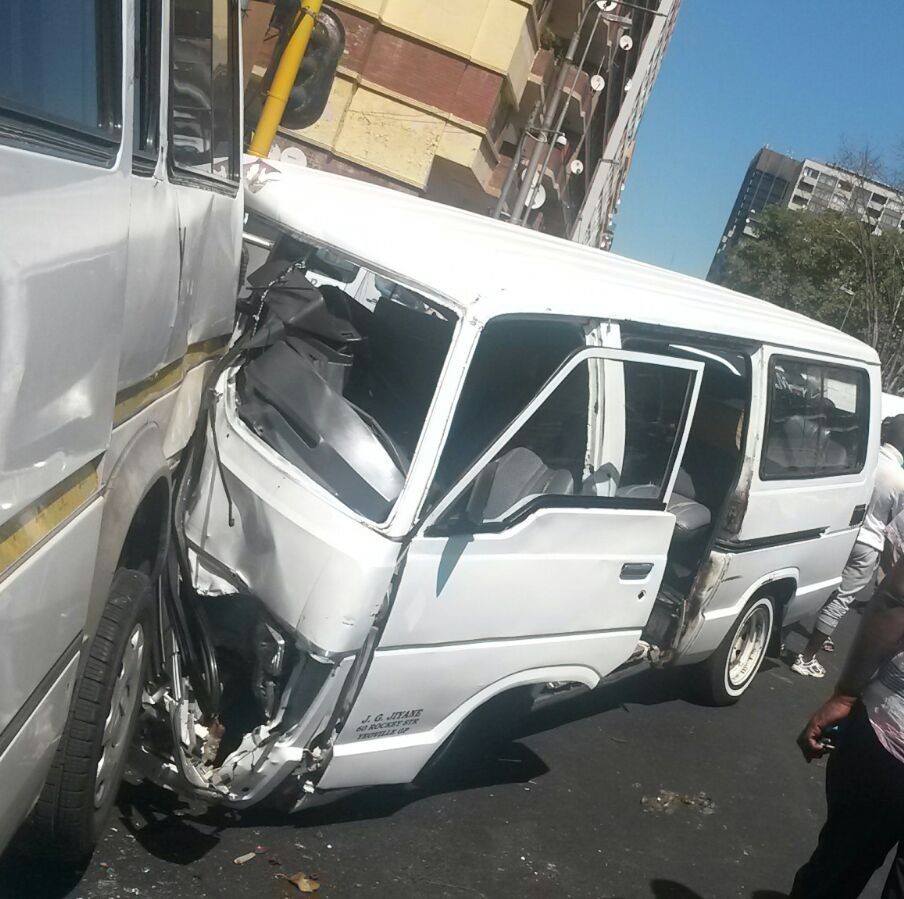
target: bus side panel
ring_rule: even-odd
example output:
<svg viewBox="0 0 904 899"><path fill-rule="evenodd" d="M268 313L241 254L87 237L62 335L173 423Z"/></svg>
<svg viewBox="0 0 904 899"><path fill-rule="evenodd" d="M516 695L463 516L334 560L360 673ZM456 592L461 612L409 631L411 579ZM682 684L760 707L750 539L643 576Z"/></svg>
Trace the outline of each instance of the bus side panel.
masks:
<svg viewBox="0 0 904 899"><path fill-rule="evenodd" d="M6 749L0 755L0 781L4 786L0 799L0 851L3 848L34 805L52 763L60 734L64 727L68 712L71 694L78 667L79 657L75 654L50 686L48 691L14 736Z"/></svg>
<svg viewBox="0 0 904 899"><path fill-rule="evenodd" d="M39 792L65 721L83 637L83 629L91 588L103 502L99 497L0 582L0 781L0 849L30 809Z"/></svg>
<svg viewBox="0 0 904 899"><path fill-rule="evenodd" d="M123 172L0 145L0 210L4 224L0 246L0 429L0 526L106 449L110 432L119 363L128 227L129 182Z"/></svg>
<svg viewBox="0 0 904 899"><path fill-rule="evenodd" d="M0 644L0 734L6 729L55 663L83 630L94 571L103 500L97 498L89 508L62 529L0 583L0 620L2 624Z"/></svg>

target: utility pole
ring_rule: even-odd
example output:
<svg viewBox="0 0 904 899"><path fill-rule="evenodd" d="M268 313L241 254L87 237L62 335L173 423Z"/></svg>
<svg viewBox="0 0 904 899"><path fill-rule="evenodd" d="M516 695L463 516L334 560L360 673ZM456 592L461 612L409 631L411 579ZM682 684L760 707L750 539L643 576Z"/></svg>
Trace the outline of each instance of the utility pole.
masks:
<svg viewBox="0 0 904 899"><path fill-rule="evenodd" d="M569 67L574 60L582 33L591 12L601 13L612 5L606 0L595 0L584 11L573 35L559 69L550 101L542 119L540 128L517 195L513 204L509 220L515 224L522 224L529 212L528 199L533 190L533 182L544 151L544 145L550 141L558 117ZM517 155L512 163L515 167L521 162Z"/></svg>

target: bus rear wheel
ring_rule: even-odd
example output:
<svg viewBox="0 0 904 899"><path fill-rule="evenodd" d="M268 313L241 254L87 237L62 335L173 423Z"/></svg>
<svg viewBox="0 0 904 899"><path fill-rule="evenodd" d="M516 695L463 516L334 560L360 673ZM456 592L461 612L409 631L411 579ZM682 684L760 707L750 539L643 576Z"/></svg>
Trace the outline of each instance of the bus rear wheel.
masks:
<svg viewBox="0 0 904 899"><path fill-rule="evenodd" d="M91 856L115 802L136 725L151 652L153 599L149 577L138 571L120 568L114 576L108 600L75 685L68 718L40 797L27 826L28 847L52 846L55 856L72 865L84 864Z"/></svg>

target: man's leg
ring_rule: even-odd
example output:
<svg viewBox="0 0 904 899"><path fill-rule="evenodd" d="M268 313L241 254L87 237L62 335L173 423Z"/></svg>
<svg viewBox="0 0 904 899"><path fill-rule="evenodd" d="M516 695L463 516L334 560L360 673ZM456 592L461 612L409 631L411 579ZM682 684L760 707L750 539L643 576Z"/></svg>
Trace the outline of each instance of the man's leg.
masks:
<svg viewBox="0 0 904 899"><path fill-rule="evenodd" d="M820 833L818 845L811 858L797 873L790 899L855 899L901 837L902 805L904 798L904 767L880 745L861 705L848 721L839 747L830 756L826 775L827 819Z"/></svg>
<svg viewBox="0 0 904 899"><path fill-rule="evenodd" d="M818 614L814 630L802 654L803 659L806 663L814 658L826 639L832 635L841 620L850 608L857 594L868 585L874 574L881 554L876 550L861 543L855 543L850 556L842 574L842 579L839 588L826 603Z"/></svg>

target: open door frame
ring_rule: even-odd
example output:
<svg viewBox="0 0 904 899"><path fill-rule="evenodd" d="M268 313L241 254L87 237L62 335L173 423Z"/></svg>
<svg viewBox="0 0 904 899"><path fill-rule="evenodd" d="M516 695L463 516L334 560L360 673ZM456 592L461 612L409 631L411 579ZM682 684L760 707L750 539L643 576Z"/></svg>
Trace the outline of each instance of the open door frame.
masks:
<svg viewBox="0 0 904 899"><path fill-rule="evenodd" d="M703 362L594 346L574 352L426 517L408 548L388 620L365 681L338 741L320 787L324 789L410 781L464 718L491 697L514 687L557 680L580 682L592 687L628 658L636 646L659 589L674 526L674 516L666 510L687 441L702 378ZM465 531L444 532L443 516L483 469L579 364L592 361L640 363L685 371L691 375L679 427L658 496L639 498L612 496L539 496L498 520Z"/></svg>

